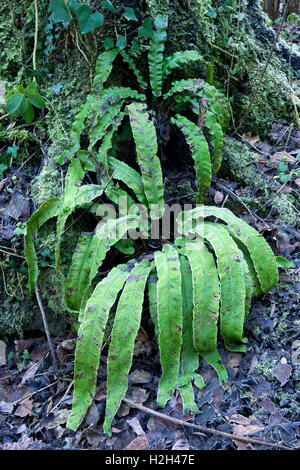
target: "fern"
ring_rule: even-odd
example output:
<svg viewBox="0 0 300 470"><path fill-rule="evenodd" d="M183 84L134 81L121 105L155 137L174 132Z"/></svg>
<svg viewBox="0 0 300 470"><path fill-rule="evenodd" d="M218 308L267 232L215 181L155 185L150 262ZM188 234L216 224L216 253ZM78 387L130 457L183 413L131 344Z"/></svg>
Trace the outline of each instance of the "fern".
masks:
<svg viewBox="0 0 300 470"><path fill-rule="evenodd" d="M112 268L106 276L102 268L104 260L108 260L113 248L127 259L139 247L128 235L129 230L138 230L149 236L148 220L143 221L135 200L151 211L150 218L162 218L164 206L163 172L157 138L161 117L181 130L191 151L199 190L197 202L202 202L211 182L212 175L219 170L222 159L223 134L228 124L228 103L215 87L199 78L171 82L170 77L175 69L191 61L204 61L196 51L179 51L164 59L164 48L168 17L160 15L155 21L155 30L148 49L149 85L145 80L131 57L124 51L111 50L100 54L97 60L93 89L73 123L70 140L59 161L70 161L65 180L65 190L62 198L48 200L28 219L25 237L25 254L28 265L29 289L32 293L38 281L38 266L33 237L40 227L51 218L57 217L56 268L62 279L66 307L78 317L79 326L75 357L73 404L67 427L75 431L82 421L94 397L101 350L109 318L112 323L107 365L107 398L104 431L109 434L112 422L128 387L127 378L132 363L134 343L140 325L143 307L148 304L159 348L162 371L157 394L157 405L163 407L177 389L182 396L184 412L199 412L194 401L193 385L204 388L203 378L197 373L200 356L215 369L221 383L228 379L217 348L218 327L226 348L232 351L245 351L244 322L249 312L252 297L262 295L278 282L278 268L273 252L260 234L226 209L200 205L178 216L177 225L183 236L150 253L143 252L139 258ZM81 207L86 210L102 196L112 201L119 211L118 219L101 218L94 231L81 233L67 273L61 262L60 247L68 217ZM104 87L114 69L114 61L119 54L145 94L128 87ZM130 125L129 137L134 145L137 160L131 165L132 159L118 159L118 137L124 123ZM191 109L198 119L204 99L208 103L200 126L181 113ZM127 207L121 207L120 196L127 196ZM91 171L98 184L91 182L86 173ZM212 223L210 217L215 217L218 222Z"/></svg>
<svg viewBox="0 0 300 470"><path fill-rule="evenodd" d="M127 376L132 359L133 343L138 330L145 286L148 277L149 307L159 345L162 371L158 392L157 405L163 407L176 389L182 394L185 412L189 409L196 411L192 386L193 381L200 389L205 385L201 377L196 373L199 355L215 368L221 382L227 381L227 373L217 350L218 322L220 318L220 331L227 349L234 351L245 351L245 340L243 336L243 327L252 294L252 284L247 263L236 242L243 243L244 235L241 231L233 236L229 229L229 222L233 228L236 218L227 210L207 207L203 214L208 217L212 214L220 219L226 219L228 225L203 221L196 223L193 230L197 236L196 240L177 239L174 244L164 245L163 250L154 252L154 263L150 264L147 260L128 264L131 275L124 280L125 286L119 301L112 331L112 342L110 346L108 359L108 394L105 424L105 432L110 433L110 425L127 388ZM74 429L84 415L83 402L86 410L91 398L79 400L74 397L74 406L68 427ZM81 325L88 325L90 320L89 312L94 312L95 296L99 291L97 287L91 295L80 317ZM275 256L271 257L267 244L261 236L261 245L263 262L271 271L276 264ZM91 368L89 360L84 367L79 354L80 380ZM78 347L80 352L86 336L91 334L81 326L79 331L80 339ZM247 243L251 247L251 240L260 237L257 232L249 227L252 235L247 234ZM195 208L189 215L194 218L198 218L199 214ZM106 324L99 316L103 331ZM131 338L125 336L126 327ZM99 285L110 285L103 280ZM123 265L118 268L127 271ZM110 223L106 230L110 233ZM250 256L254 264L258 262ZM80 411L76 411L80 403Z"/></svg>

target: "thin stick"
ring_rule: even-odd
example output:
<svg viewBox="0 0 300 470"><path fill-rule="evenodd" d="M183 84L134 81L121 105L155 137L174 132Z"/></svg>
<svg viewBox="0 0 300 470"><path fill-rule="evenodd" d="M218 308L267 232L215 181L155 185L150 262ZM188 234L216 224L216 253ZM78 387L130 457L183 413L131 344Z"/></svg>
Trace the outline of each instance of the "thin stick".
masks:
<svg viewBox="0 0 300 470"><path fill-rule="evenodd" d="M35 287L35 292L37 300L42 316L44 326L51 355L52 359L53 366L55 371L57 371L57 363L51 338L49 330L46 316L41 299L39 289L37 283Z"/></svg>
<svg viewBox="0 0 300 470"><path fill-rule="evenodd" d="M239 130L246 119L255 100L259 89L261 85L266 71L269 64L279 38L280 33L282 29L285 18L286 13L290 0L287 0L285 7L280 25L278 30L273 44L263 70L261 74L260 79L255 90L254 91L248 107L243 116L239 124L235 130L233 134L233 135L237 133L238 129Z"/></svg>
<svg viewBox="0 0 300 470"><path fill-rule="evenodd" d="M56 381L44 387L29 394L19 399L12 403L12 405L15 405L20 402L42 391L51 387L57 383L58 381L57 379ZM40 375L42 375L41 373Z"/></svg>
<svg viewBox="0 0 300 470"><path fill-rule="evenodd" d="M234 434L223 432L212 428L208 428L181 420L155 411L142 405L135 402L127 398L123 398L123 401L136 408L165 420L170 421L179 425L193 428L205 433L208 433L218 435L222 437L249 443L257 444L270 447L275 447L279 449L288 450L294 450L292 448L276 443L265 441L259 439L251 438Z"/></svg>
<svg viewBox="0 0 300 470"><path fill-rule="evenodd" d="M35 9L35 31L34 40L33 59L33 70L35 71L37 70L36 59L37 48L38 40L38 0L36 0L34 1Z"/></svg>
<svg viewBox="0 0 300 470"><path fill-rule="evenodd" d="M252 217L258 220L262 223L266 225L268 228L268 224L262 219L243 202L236 194L221 184L220 183L216 183L216 186L228 193L240 203L244 207L245 207Z"/></svg>

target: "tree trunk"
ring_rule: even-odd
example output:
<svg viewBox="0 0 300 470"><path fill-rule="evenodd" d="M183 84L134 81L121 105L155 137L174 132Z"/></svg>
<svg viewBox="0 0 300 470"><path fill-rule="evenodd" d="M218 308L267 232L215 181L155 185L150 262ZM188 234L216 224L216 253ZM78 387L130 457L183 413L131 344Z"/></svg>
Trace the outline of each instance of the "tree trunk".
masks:
<svg viewBox="0 0 300 470"><path fill-rule="evenodd" d="M287 16L292 13L299 14L300 8L299 9L300 1L298 0L290 0L289 5L287 11Z"/></svg>
<svg viewBox="0 0 300 470"><path fill-rule="evenodd" d="M268 15L272 21L274 21L278 18L279 14L279 7L280 1L278 0L264 0L263 3L263 8L264 10ZM295 1L298 2L298 0Z"/></svg>

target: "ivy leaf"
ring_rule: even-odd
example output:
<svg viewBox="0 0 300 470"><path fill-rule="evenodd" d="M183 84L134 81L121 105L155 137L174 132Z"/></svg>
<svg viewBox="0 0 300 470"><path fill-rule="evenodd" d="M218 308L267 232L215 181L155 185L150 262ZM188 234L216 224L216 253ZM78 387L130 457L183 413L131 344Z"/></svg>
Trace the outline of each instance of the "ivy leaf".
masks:
<svg viewBox="0 0 300 470"><path fill-rule="evenodd" d="M29 99L30 103L36 107L41 109L45 107L45 101L43 97L39 94L38 93L34 93L34 94L28 96L28 101Z"/></svg>
<svg viewBox="0 0 300 470"><path fill-rule="evenodd" d="M102 2L103 8L107 9L111 11L115 12L117 11L113 5L110 0L102 0Z"/></svg>
<svg viewBox="0 0 300 470"><path fill-rule="evenodd" d="M24 90L24 94L28 96L34 93L36 89L37 85L37 82L36 81L32 81Z"/></svg>
<svg viewBox="0 0 300 470"><path fill-rule="evenodd" d="M143 22L141 27L138 28L138 37L147 39L151 39L153 36L154 32L152 26L152 22L151 18L146 18Z"/></svg>
<svg viewBox="0 0 300 470"><path fill-rule="evenodd" d="M28 103L26 99L23 94L21 94L17 93L9 97L6 103L6 109L9 114L12 115L16 113L21 113L25 112L28 105Z"/></svg>
<svg viewBox="0 0 300 470"><path fill-rule="evenodd" d="M123 14L124 18L128 20L129 21L138 21L138 20L133 9L134 8L126 7L124 12Z"/></svg>
<svg viewBox="0 0 300 470"><path fill-rule="evenodd" d="M80 4L73 0L72 0L70 4L71 9L75 14L77 18L81 34L86 34L102 26L104 21L104 18L102 14L98 12L91 14L91 8L86 4Z"/></svg>
<svg viewBox="0 0 300 470"><path fill-rule="evenodd" d="M71 17L70 13L66 4L63 0L50 0L48 11L51 13L50 18L54 23L62 22L63 24L67 26L70 22L72 18Z"/></svg>
<svg viewBox="0 0 300 470"><path fill-rule="evenodd" d="M114 46L114 42L112 38L105 38L104 43L105 50L108 50L113 48Z"/></svg>
<svg viewBox="0 0 300 470"><path fill-rule="evenodd" d="M27 101L27 107L25 111L25 112L22 113L22 116L24 119L28 124L32 123L33 120L35 115L33 107L31 103Z"/></svg>

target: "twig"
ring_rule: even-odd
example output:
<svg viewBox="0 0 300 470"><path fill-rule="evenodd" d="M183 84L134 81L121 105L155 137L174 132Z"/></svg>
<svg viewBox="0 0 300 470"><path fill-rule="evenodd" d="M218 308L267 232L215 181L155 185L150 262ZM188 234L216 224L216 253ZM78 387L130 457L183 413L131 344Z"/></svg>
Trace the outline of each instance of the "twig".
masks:
<svg viewBox="0 0 300 470"><path fill-rule="evenodd" d="M39 289L37 283L35 287L35 292L37 300L42 316L44 326L51 355L52 359L53 366L55 371L57 371L57 363L51 338L49 330L46 316L41 299Z"/></svg>
<svg viewBox="0 0 300 470"><path fill-rule="evenodd" d="M258 220L269 228L267 223L262 219L243 202L236 194L221 184L217 182L216 181L216 186L228 193L234 198L242 205L243 205L250 214L254 218Z"/></svg>
<svg viewBox="0 0 300 470"><path fill-rule="evenodd" d="M12 405L15 405L20 402L27 398L28 398L48 388L49 388L54 385L59 381L57 379L56 381L46 386L41 389L35 391L19 399L12 403Z"/></svg>
<svg viewBox="0 0 300 470"><path fill-rule="evenodd" d="M33 59L33 70L35 71L37 70L36 59L37 48L38 40L38 0L34 0L35 10L35 31L34 40Z"/></svg>
<svg viewBox="0 0 300 470"><path fill-rule="evenodd" d="M290 0L287 0L285 7L280 25L278 30L273 44L267 59L263 70L261 74L260 79L255 90L254 91L251 99L247 109L242 117L242 118L239 124L235 130L233 134L233 135L237 133L237 132L241 127L248 116L249 113L254 101L255 101L258 91L261 85L266 71L269 64L279 38L280 33L282 29L284 22L285 16Z"/></svg>
<svg viewBox="0 0 300 470"><path fill-rule="evenodd" d="M63 396L57 403L49 412L48 414L53 413L53 412L62 402L73 385L74 381L73 379L68 386Z"/></svg>
<svg viewBox="0 0 300 470"><path fill-rule="evenodd" d="M213 434L218 435L222 437L249 443L257 444L269 447L275 447L279 449L288 450L293 450L293 448L282 445L278 443L263 441L259 439L251 438L244 436L223 432L212 428L208 428L181 420L155 411L142 405L135 402L127 398L123 398L123 401L136 408L165 420L170 421L179 425L193 428L205 433Z"/></svg>

